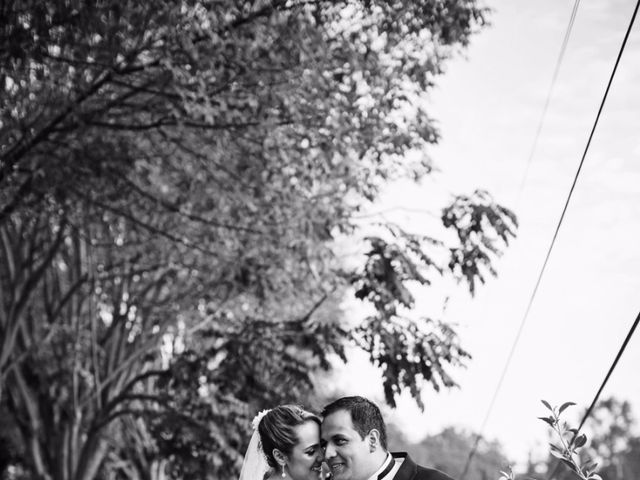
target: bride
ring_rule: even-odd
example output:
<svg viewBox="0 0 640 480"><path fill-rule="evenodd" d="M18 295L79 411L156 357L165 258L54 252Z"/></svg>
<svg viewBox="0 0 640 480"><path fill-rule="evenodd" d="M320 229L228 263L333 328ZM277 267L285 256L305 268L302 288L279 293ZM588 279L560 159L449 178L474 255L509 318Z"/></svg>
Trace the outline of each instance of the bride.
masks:
<svg viewBox="0 0 640 480"><path fill-rule="evenodd" d="M296 405L282 405L269 410L262 411L254 418L252 425L254 430L246 453L239 480L317 480L321 474L321 466L323 455L320 443L320 418Z"/></svg>

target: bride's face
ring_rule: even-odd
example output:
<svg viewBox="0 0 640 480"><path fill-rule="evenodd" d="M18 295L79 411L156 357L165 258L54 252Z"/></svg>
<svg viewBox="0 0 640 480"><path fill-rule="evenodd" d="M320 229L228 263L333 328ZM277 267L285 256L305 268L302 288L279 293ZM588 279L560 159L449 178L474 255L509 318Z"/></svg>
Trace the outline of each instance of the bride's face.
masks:
<svg viewBox="0 0 640 480"><path fill-rule="evenodd" d="M319 475L321 463L323 458L322 451L320 447L320 432L319 425L314 421L308 421L295 428L298 441L288 456L288 460L287 464L289 473L293 480L298 480L317 479Z"/></svg>

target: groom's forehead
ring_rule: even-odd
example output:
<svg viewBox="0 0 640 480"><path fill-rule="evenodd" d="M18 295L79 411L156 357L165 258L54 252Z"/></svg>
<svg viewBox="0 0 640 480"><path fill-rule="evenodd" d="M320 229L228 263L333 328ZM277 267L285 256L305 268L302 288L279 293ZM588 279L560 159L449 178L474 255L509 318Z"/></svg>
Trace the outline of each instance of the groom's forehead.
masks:
<svg viewBox="0 0 640 480"><path fill-rule="evenodd" d="M353 424L350 412L346 410L338 410L327 415L323 420L321 427L322 436L337 433L350 431L354 430Z"/></svg>

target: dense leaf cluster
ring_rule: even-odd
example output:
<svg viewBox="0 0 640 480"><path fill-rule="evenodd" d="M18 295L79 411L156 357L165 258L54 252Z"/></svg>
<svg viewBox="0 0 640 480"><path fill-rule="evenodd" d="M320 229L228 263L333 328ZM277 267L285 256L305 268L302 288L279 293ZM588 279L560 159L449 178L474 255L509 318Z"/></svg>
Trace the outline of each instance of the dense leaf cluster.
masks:
<svg viewBox="0 0 640 480"><path fill-rule="evenodd" d="M347 269L333 251L337 235L358 235L354 214L376 197L385 182L402 177L420 179L433 169L426 149L439 135L425 108L424 96L447 57L484 23L486 12L471 1L386 1L196 0L142 2L54 0L3 2L0 8L0 282L0 399L20 436L12 448L26 472L52 479L195 477L221 478L237 471L254 410L309 395L312 370L329 367L332 354L342 358L348 341L361 346L382 369L389 403L405 387L418 399L424 379L435 387L454 385L448 369L467 358L453 330L437 321L410 319L407 313L414 301L409 284L427 285L432 274L450 273L473 286L514 231L515 217L483 193L460 198L443 214L443 223L458 233L459 244L449 245L387 226L380 235L360 240L370 247L361 268ZM352 290L376 312L352 328L340 316L339 303ZM451 252L451 262L436 262L432 247Z"/></svg>

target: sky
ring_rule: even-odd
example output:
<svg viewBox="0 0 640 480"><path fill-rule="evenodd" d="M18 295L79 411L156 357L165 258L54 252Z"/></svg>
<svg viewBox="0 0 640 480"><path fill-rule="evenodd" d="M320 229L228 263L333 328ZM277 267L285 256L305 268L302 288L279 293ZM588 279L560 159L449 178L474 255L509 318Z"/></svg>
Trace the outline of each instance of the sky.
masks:
<svg viewBox="0 0 640 480"><path fill-rule="evenodd" d="M382 211L387 219L427 231L435 220L419 211L445 204L451 193L470 193L477 188L487 189L498 202L514 210L520 221L518 236L497 264L498 277L490 280L472 298L464 288L445 284L425 292L417 300L417 313L441 309L443 297L450 297L445 311L439 310L441 318L456 325L463 345L473 356L466 369L453 372L461 388L438 393L425 388L426 411L422 414L406 395L389 420L404 426L414 439L452 425L479 431L513 344L571 186L635 4L631 0L581 1L526 180L522 182L574 0L489 0L491 26L476 34L467 50L450 61L430 97L431 115L438 120L442 141L430 151L439 171L419 185L393 184L372 211ZM531 449L540 452L547 440L547 428L537 417L545 413L541 398L557 405L570 400L585 408L592 400L640 309L640 87L640 18L629 39L542 280L484 432L486 437L499 440L512 460L523 463ZM640 417L640 386L636 366L640 364L640 333L635 333L602 395L631 400L636 417ZM354 354L348 365L338 367L339 382L352 392L380 398L380 378L363 357ZM579 409L566 418L577 423Z"/></svg>

